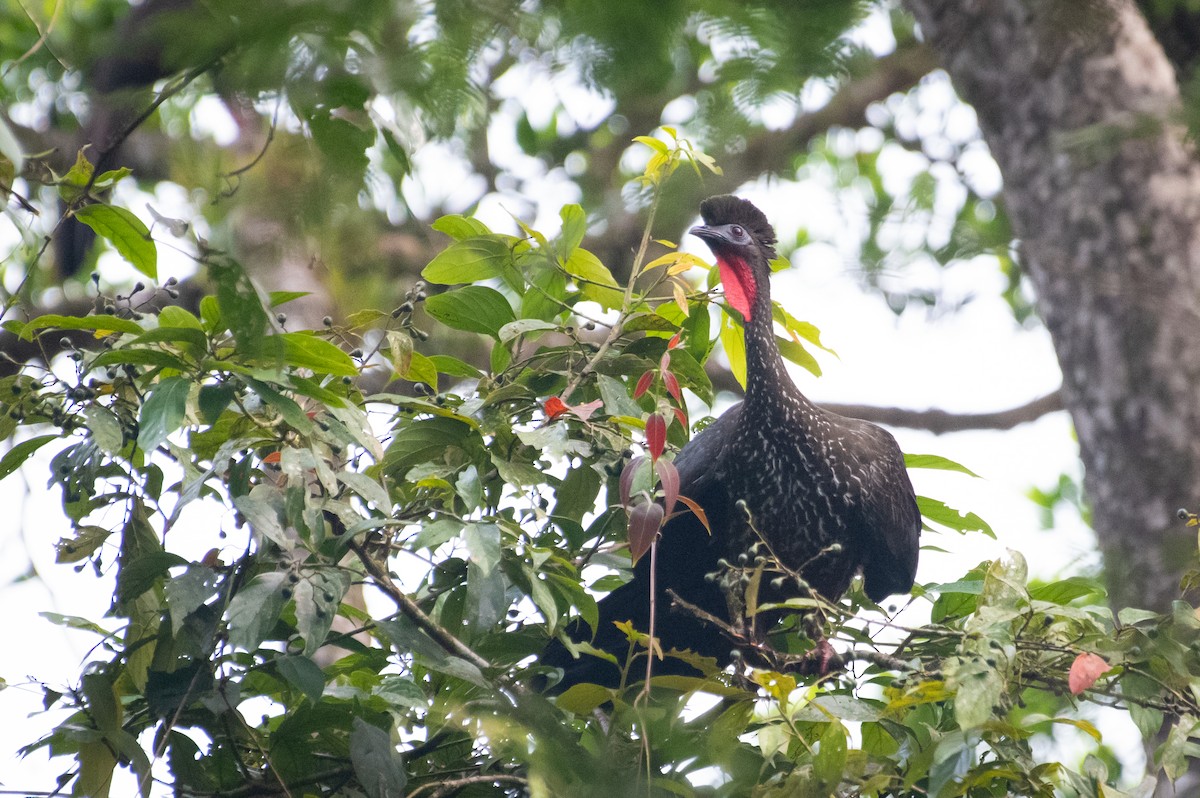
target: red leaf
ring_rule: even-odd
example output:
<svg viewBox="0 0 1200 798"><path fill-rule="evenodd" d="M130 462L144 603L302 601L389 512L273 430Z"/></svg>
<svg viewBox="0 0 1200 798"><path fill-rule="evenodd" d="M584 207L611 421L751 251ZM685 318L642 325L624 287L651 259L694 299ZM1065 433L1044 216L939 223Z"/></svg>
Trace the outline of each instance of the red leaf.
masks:
<svg viewBox="0 0 1200 798"><path fill-rule="evenodd" d="M711 536L711 528L704 510L698 503L684 495L679 495L677 499L691 510L709 533Z"/></svg>
<svg viewBox="0 0 1200 798"><path fill-rule="evenodd" d="M664 352L660 358L659 369L663 372L667 372L669 368L670 364L670 356L669 352Z"/></svg>
<svg viewBox="0 0 1200 798"><path fill-rule="evenodd" d="M654 374L653 370L647 370L639 379L636 385L633 397L635 399L639 398L647 392L653 380Z"/></svg>
<svg viewBox="0 0 1200 798"><path fill-rule="evenodd" d="M672 337L669 341L667 346L668 350L675 349L681 345L681 334L677 332Z"/></svg>
<svg viewBox="0 0 1200 798"><path fill-rule="evenodd" d="M568 412L569 408L559 397L551 397L543 404L543 409L548 419L554 419Z"/></svg>
<svg viewBox="0 0 1200 798"><path fill-rule="evenodd" d="M278 464L281 460L281 451L274 451L263 457L262 462L266 464Z"/></svg>
<svg viewBox="0 0 1200 798"><path fill-rule="evenodd" d="M672 408L672 409L676 417L685 430L688 428L688 418L685 410L678 407Z"/></svg>
<svg viewBox="0 0 1200 798"><path fill-rule="evenodd" d="M665 460L656 460L655 469L661 482L664 495L664 510L667 517L671 514L677 501L680 484L680 478L677 470L673 463Z"/></svg>
<svg viewBox="0 0 1200 798"><path fill-rule="evenodd" d="M572 412L584 421L588 420L593 413L603 406L603 400L598 399L591 402L571 407Z"/></svg>
<svg viewBox="0 0 1200 798"><path fill-rule="evenodd" d="M664 371L662 374L665 386L670 394L677 402L682 403L682 395L680 385L675 375L669 371Z"/></svg>
<svg viewBox="0 0 1200 798"><path fill-rule="evenodd" d="M652 459L657 460L664 451L666 434L666 423L663 417L657 413L649 415L646 424L646 435L648 448Z"/></svg>
<svg viewBox="0 0 1200 798"><path fill-rule="evenodd" d="M664 512L662 506L654 502L647 502L638 505L629 511L629 529L628 534L632 561L636 563L650 548L656 538L664 517Z"/></svg>
<svg viewBox="0 0 1200 798"><path fill-rule="evenodd" d="M646 459L643 457L636 457L631 460L622 471L619 484L621 501L622 505L628 508L630 504L632 486L638 469Z"/></svg>
<svg viewBox="0 0 1200 798"><path fill-rule="evenodd" d="M1093 653L1086 652L1078 655L1070 667L1068 679L1068 685L1072 695L1078 695L1093 685L1101 675L1110 670L1110 665L1101 657Z"/></svg>

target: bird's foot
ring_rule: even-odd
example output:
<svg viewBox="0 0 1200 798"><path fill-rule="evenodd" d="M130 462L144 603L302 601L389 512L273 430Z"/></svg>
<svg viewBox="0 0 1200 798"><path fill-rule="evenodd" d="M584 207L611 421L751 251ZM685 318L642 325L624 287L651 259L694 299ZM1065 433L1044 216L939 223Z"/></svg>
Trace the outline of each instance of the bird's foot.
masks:
<svg viewBox="0 0 1200 798"><path fill-rule="evenodd" d="M810 676L825 676L844 668L844 662L841 657L826 639L820 639L811 651L807 653L797 667L799 673Z"/></svg>

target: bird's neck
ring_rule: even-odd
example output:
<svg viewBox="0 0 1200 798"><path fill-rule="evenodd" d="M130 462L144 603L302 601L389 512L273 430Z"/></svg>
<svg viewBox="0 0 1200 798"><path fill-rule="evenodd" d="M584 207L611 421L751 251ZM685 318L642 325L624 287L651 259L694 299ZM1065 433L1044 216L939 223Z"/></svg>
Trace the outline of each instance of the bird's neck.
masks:
<svg viewBox="0 0 1200 798"><path fill-rule="evenodd" d="M791 423L803 423L804 418L814 417L819 411L796 386L787 370L775 336L769 287L764 280L762 285L753 298L750 319L745 323L746 381L745 403L748 417L761 419L766 423L777 422L776 416L784 410L801 411L792 418ZM794 430L799 435L802 430Z"/></svg>

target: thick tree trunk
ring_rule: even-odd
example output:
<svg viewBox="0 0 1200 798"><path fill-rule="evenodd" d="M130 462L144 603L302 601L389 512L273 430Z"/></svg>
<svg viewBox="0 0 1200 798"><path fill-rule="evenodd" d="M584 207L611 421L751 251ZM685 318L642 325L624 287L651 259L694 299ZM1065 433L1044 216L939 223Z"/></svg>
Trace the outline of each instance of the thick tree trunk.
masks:
<svg viewBox="0 0 1200 798"><path fill-rule="evenodd" d="M1038 309L1053 338L1064 379L1064 398L1077 430L1086 471L1086 485L1114 604L1164 608L1179 595L1180 575L1195 565L1195 538L1176 517L1177 508L1200 505L1200 218L1200 163L1172 118L1180 97L1175 72L1132 2L1082 3L1081 25L1052 13L1071 4L1022 0L906 0L963 98L976 108L981 129L1004 175L1006 203L1021 244L1022 261L1036 288Z"/></svg>

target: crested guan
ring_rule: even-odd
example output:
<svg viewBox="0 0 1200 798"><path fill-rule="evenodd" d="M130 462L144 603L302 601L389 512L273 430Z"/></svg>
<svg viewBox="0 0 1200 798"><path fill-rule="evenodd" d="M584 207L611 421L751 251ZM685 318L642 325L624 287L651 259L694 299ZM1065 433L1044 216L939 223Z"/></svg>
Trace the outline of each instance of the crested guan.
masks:
<svg viewBox="0 0 1200 798"><path fill-rule="evenodd" d="M811 588L829 600L838 600L861 569L867 595L875 601L912 588L919 550L920 516L901 452L892 435L873 424L824 411L808 400L789 378L775 338L769 284L776 235L763 213L749 201L726 195L709 198L700 205L704 224L689 231L704 240L716 257L726 300L744 319L747 378L745 398L685 445L674 461L680 476L680 493L701 504L708 518L711 535L691 512L676 514L662 530L657 557L656 633L664 651L688 649L728 665L734 644L712 625L671 604L667 589L718 618L729 619L725 590L707 575L721 570L719 560L734 561L762 538L782 564L801 574ZM614 621L629 620L641 631L648 631L651 557L641 557L632 580L599 601L600 621L591 643L625 661L629 645ZM544 652L541 663L562 668L565 676L553 689L556 693L582 681L615 687L621 674L611 663L590 655L575 659L557 639ZM654 664L655 675L697 673L686 662L670 657ZM805 595L793 579L785 587L764 591L764 601ZM587 628L578 621L568 630L574 640L588 640ZM631 682L642 672L640 665L631 670Z"/></svg>

